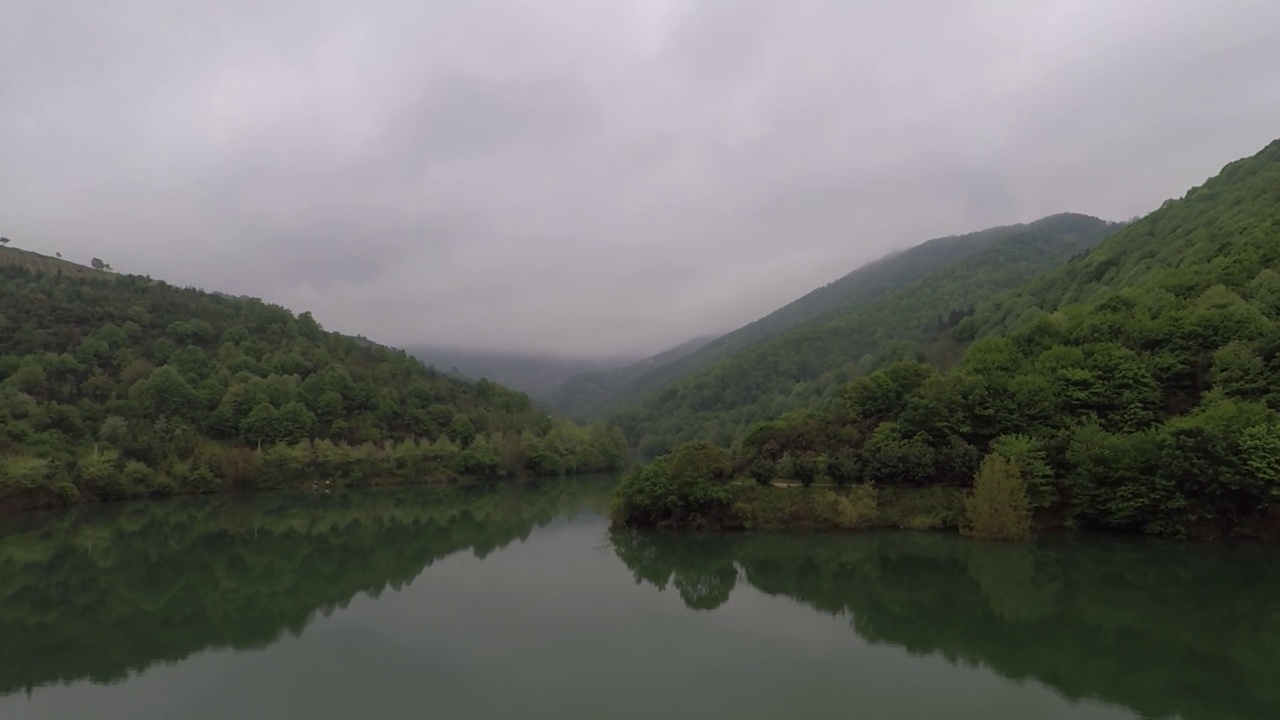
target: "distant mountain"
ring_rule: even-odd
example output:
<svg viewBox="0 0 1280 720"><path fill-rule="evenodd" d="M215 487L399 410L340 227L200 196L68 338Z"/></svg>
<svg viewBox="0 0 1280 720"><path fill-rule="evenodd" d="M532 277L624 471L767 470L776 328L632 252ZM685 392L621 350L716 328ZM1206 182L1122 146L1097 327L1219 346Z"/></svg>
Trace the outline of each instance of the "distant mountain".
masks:
<svg viewBox="0 0 1280 720"><path fill-rule="evenodd" d="M619 368L583 373L574 376L566 381L546 399L549 404L569 417L581 419L599 417L612 400L638 378L690 355L717 338L714 334L692 339L656 355Z"/></svg>
<svg viewBox="0 0 1280 720"><path fill-rule="evenodd" d="M703 438L726 442L749 424L836 394L849 378L901 357L912 357L925 342L945 335L982 303L1091 248L1123 225L1076 214L1060 214L1031 223L934 241L863 268L845 277L844 305L823 311L809 310L809 319L719 360L692 375L670 383L616 418L643 454L661 453L680 440ZM943 367L964 349L943 344L929 349ZM837 293L828 286L819 291L822 302L808 296L800 302L829 307ZM722 337L685 360L710 356L726 345Z"/></svg>
<svg viewBox="0 0 1280 720"><path fill-rule="evenodd" d="M626 366L637 361L635 356L604 358L584 358L504 351L490 351L426 346L408 347L407 352L437 370L471 380L486 379L526 393L535 400L546 401L562 385L571 378L582 373L606 371Z"/></svg>
<svg viewBox="0 0 1280 720"><path fill-rule="evenodd" d="M676 381L694 374L746 348L806 323L862 307L937 270L972 256L1005 239L1053 226L1053 233L1096 239L1098 230L1109 225L1095 218L1072 214L1060 214L1031 223L998 227L962 235L937 238L905 250L895 252L863 266L756 321L705 344L695 352L656 367L631 381L594 414L604 416L637 404Z"/></svg>

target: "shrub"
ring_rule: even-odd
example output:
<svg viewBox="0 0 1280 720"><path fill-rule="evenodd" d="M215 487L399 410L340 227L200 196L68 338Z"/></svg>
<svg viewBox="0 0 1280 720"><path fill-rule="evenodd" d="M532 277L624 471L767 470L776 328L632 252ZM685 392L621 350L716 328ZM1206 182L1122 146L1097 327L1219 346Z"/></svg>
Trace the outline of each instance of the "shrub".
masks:
<svg viewBox="0 0 1280 720"><path fill-rule="evenodd" d="M146 464L136 461L128 461L120 472L121 483L127 488L131 496L141 495L149 491L154 483L154 472Z"/></svg>
<svg viewBox="0 0 1280 720"><path fill-rule="evenodd" d="M839 493L824 489L814 491L816 523L819 527L832 527L844 530L855 530L870 528L879 517L875 487L871 485L861 485L851 489L847 494Z"/></svg>
<svg viewBox="0 0 1280 720"><path fill-rule="evenodd" d="M218 459L219 471L225 483L233 487L255 487L259 486L260 462L259 453L244 447L233 447L223 451Z"/></svg>

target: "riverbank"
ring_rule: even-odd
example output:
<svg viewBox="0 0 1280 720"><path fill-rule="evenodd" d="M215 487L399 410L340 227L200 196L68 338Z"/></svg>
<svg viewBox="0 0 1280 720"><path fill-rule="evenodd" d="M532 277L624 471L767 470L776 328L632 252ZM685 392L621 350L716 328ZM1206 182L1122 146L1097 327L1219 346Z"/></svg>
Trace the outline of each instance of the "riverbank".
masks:
<svg viewBox="0 0 1280 720"><path fill-rule="evenodd" d="M284 492L323 492L341 489L454 485L471 482L508 483L529 480L590 475L617 472L619 468L593 468L575 472L544 475L523 473L498 477L462 474L441 468L429 473L414 475L375 474L370 475L312 472L292 477L262 474L255 465L251 474L242 472L226 474L202 473L198 482L177 483L162 475L154 474L136 482L121 477L109 486L80 487L67 483L52 487L36 487L0 496L0 515L125 500L140 500L211 495L239 495Z"/></svg>
<svg viewBox="0 0 1280 720"><path fill-rule="evenodd" d="M762 487L753 483L730 486L733 499L727 515L719 518L716 525L707 529L736 530L851 530L886 528L925 530L958 530L964 515L964 489L955 487L881 488L865 485L845 487Z"/></svg>
<svg viewBox="0 0 1280 720"><path fill-rule="evenodd" d="M869 485L806 487L791 483L760 485L743 479L722 485L723 497L700 506L685 499L668 509L666 516L649 521L630 513L616 495L610 514L616 526L689 531L852 531L890 529L927 530L959 532L965 520L965 499L970 489L956 486L880 487ZM1280 508L1270 508L1239 520L1235 525L1205 524L1192 526L1181 538L1199 540L1241 540L1280 541ZM1073 526L1065 507L1043 509L1034 516L1032 526L1036 532L1070 530Z"/></svg>

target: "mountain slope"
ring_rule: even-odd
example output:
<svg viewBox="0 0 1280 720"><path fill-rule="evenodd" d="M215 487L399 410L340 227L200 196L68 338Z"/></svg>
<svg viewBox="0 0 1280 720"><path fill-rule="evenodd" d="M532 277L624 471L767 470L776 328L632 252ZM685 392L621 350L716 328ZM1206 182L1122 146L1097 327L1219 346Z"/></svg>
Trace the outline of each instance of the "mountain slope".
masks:
<svg viewBox="0 0 1280 720"><path fill-rule="evenodd" d="M338 484L442 479L458 475L485 477L601 469L622 463L626 446L616 431L554 423L533 407L528 397L490 382L471 384L431 371L407 354L325 331L309 316L257 301L177 288L148 278L93 271L64 273L61 261L44 258L58 273L31 272L31 262L0 264L0 506L70 500L295 485L303 480Z"/></svg>
<svg viewBox="0 0 1280 720"><path fill-rule="evenodd" d="M845 375L868 371L895 357L911 354L923 341L952 326L977 305L1090 248L1119 226L1082 215L1056 215L1009 232L1008 227L990 231L999 238L959 261L934 270L872 302L847 311L827 314L744 350L687 379L674 383L643 403L616 418L643 455L662 452L678 441L701 437L726 442L753 421L767 419L826 394L837 393Z"/></svg>
<svg viewBox="0 0 1280 720"><path fill-rule="evenodd" d="M811 482L868 483L877 488L972 484L979 464L997 455L1010 462L1006 489L1057 522L1167 535L1280 538L1280 140L1253 156L1227 165L1219 175L1122 230L1090 252L981 307L955 329L960 338L975 337L957 368L942 376L925 364L905 360L850 383L840 404L790 414L753 427L737 441L738 466L764 483L779 475ZM725 492L722 506L706 508L706 516L732 526L736 491ZM642 495L648 482L664 482L670 460L628 480Z"/></svg>
<svg viewBox="0 0 1280 720"><path fill-rule="evenodd" d="M571 418L580 420L598 418L612 400L638 378L657 369L668 365L692 354L717 337L712 335L692 339L649 358L619 368L576 374L554 390L546 400L552 407Z"/></svg>
<svg viewBox="0 0 1280 720"><path fill-rule="evenodd" d="M1106 294L1146 285L1161 287L1184 299L1196 291L1221 284L1248 295L1249 285L1274 257L1280 221L1280 184L1277 180L1280 143L1278 139L1254 156L1227 164L1213 179L1187 191L1181 199L1166 201L1163 206L1078 261L1046 274L982 309L959 330L963 335L975 337L1007 331L1018 326L1026 316L1072 304L1093 301Z"/></svg>
<svg viewBox="0 0 1280 720"><path fill-rule="evenodd" d="M998 227L962 235L937 238L869 263L750 324L709 342L698 351L655 368L632 381L595 414L602 416L637 404L679 379L689 376L744 349L805 323L864 306L932 272L982 252L993 244L1024 233L1043 231L1062 235L1079 234L1086 238L1096 238L1103 221L1081 215L1063 214L1042 219L1033 223Z"/></svg>

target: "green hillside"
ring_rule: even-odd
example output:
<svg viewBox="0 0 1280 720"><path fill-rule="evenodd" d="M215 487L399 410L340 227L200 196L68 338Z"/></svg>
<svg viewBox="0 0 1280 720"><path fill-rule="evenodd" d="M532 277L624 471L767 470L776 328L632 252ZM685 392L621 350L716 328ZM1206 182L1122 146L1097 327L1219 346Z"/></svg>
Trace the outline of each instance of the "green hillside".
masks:
<svg viewBox="0 0 1280 720"><path fill-rule="evenodd" d="M846 311L827 314L739 352L690 378L672 384L637 407L620 414L617 420L644 455L663 453L676 442L702 437L726 443L749 424L839 393L843 381L853 374L869 371L895 357L914 355L923 341L945 332L979 304L1094 246L1119 226L1089 216L1064 214L1013 228L999 228L951 240L952 244L936 241L890 259L899 263L881 279L865 281L866 295L879 297ZM942 258L954 258L958 242L965 250L963 258L925 272ZM914 256L913 277L901 263ZM947 352L933 348L942 364Z"/></svg>
<svg viewBox="0 0 1280 720"><path fill-rule="evenodd" d="M24 259L0 267L0 506L171 493L292 486L302 482L342 484L441 480L457 476L490 477L600 470L621 465L627 450L619 432L598 424L584 428L552 420L534 408L527 396L490 382L466 383L430 370L409 355L323 330L308 313L298 314L258 301L175 287L148 278L100 272L32 272L34 254L5 249L4 257ZM34 267L62 269L62 262L46 257Z"/></svg>
<svg viewBox="0 0 1280 720"><path fill-rule="evenodd" d="M1042 520L1174 535L1280 536L1280 269L1280 140L1253 157L1227 165L1219 175L1116 234L1091 252L982 307L955 329L959 339L976 338L957 368L943 376L925 364L904 361L849 384L841 404L758 425L739 439L738 464L764 483L779 474L806 482L873 483L877 487L970 484L984 455L1013 461L1015 495L1025 493Z"/></svg>
<svg viewBox="0 0 1280 720"><path fill-rule="evenodd" d="M695 352L659 365L631 380L595 410L593 415L601 417L638 405L675 383L732 356L741 351L806 323L832 318L865 306L935 271L980 253L997 243L1030 233L1080 235L1085 242L1095 242L1105 224L1093 218L1064 214L1043 219L1034 223L999 227L957 236L938 238L867 264L752 323L707 343Z"/></svg>

